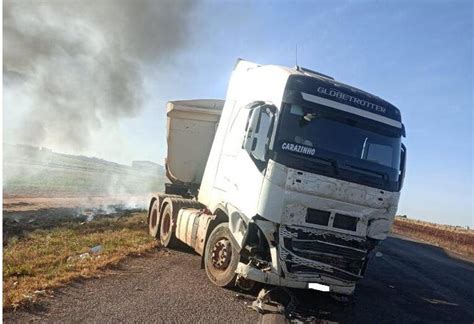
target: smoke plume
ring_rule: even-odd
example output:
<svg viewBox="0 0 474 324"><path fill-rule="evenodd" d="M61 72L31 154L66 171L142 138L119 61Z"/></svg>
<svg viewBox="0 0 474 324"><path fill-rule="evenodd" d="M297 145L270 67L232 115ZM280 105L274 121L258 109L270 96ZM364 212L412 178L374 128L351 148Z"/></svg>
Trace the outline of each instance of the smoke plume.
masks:
<svg viewBox="0 0 474 324"><path fill-rule="evenodd" d="M144 89L144 72L151 67L170 62L170 58L186 46L189 18L194 6L188 1L120 0L84 0L78 1L54 0L17 1L5 0L3 9L4 61L4 92L13 91L20 96L29 99L30 106L23 117L23 126L16 132L17 142L34 145L67 148L79 152L87 148L93 139L94 132L117 123L120 119L137 116L147 95ZM8 106L4 108L6 114L13 112L18 107Z"/></svg>

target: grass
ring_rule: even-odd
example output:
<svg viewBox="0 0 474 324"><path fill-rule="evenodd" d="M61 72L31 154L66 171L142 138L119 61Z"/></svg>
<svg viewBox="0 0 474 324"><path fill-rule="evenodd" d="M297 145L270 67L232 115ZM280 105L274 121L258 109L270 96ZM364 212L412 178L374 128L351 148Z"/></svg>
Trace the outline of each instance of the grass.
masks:
<svg viewBox="0 0 474 324"><path fill-rule="evenodd" d="M3 247L3 309L11 309L33 302L41 295L50 294L52 289L59 287L75 279L93 277L98 275L111 266L115 265L126 256L141 254L156 247L156 241L149 236L146 230L146 213L135 213L127 217L102 219L83 224L73 223L47 230L36 230L21 238L13 238ZM104 248L99 253L92 253L89 248L100 245Z"/></svg>
<svg viewBox="0 0 474 324"><path fill-rule="evenodd" d="M474 230L467 229L460 227L436 224L423 221L408 219L400 217L396 217L392 230L395 233L427 242L468 257L474 258Z"/></svg>

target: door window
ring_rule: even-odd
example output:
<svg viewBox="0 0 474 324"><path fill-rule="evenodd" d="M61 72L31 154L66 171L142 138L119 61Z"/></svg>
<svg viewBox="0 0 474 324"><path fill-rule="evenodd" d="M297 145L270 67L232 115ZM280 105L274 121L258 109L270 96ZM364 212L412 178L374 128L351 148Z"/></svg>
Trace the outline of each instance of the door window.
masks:
<svg viewBox="0 0 474 324"><path fill-rule="evenodd" d="M275 109L271 106L266 104L253 108L249 117L247 124L245 136L243 143L243 148L255 159L261 161L266 161L273 125L274 115Z"/></svg>

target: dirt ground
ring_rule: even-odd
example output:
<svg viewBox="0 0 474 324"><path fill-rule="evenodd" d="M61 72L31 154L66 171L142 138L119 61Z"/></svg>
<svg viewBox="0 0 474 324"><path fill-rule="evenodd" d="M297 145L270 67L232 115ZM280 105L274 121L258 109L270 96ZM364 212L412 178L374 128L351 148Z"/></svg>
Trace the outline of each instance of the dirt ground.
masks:
<svg viewBox="0 0 474 324"><path fill-rule="evenodd" d="M145 323L158 322L256 322L259 314L245 307L245 299L240 299L235 291L223 289L217 289L207 282L205 272L200 269L197 256L184 252L178 252L161 249L141 258L131 258L122 263L118 269L109 272L104 278L75 282L67 288L58 290L53 298L48 297L28 311L24 311L8 313L4 318L5 323L16 323L33 321L61 323L98 322L112 323L139 322Z"/></svg>

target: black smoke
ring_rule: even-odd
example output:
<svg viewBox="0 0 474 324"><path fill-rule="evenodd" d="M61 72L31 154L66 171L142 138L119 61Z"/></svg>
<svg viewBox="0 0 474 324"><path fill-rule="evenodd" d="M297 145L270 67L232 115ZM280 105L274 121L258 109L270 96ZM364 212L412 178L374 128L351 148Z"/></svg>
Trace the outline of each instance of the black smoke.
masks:
<svg viewBox="0 0 474 324"><path fill-rule="evenodd" d="M79 152L98 139L94 138L94 132L117 123L120 119L136 116L140 111L146 98L144 76L146 69L170 62L173 55L186 48L191 18L195 5L189 1L137 0L80 0L16 1L6 0L3 5L4 67L4 92L14 89L17 93L30 99L31 105L24 115L22 127L15 132L16 142L40 146L46 144L54 148L58 146ZM14 104L4 107L5 115L17 108Z"/></svg>

